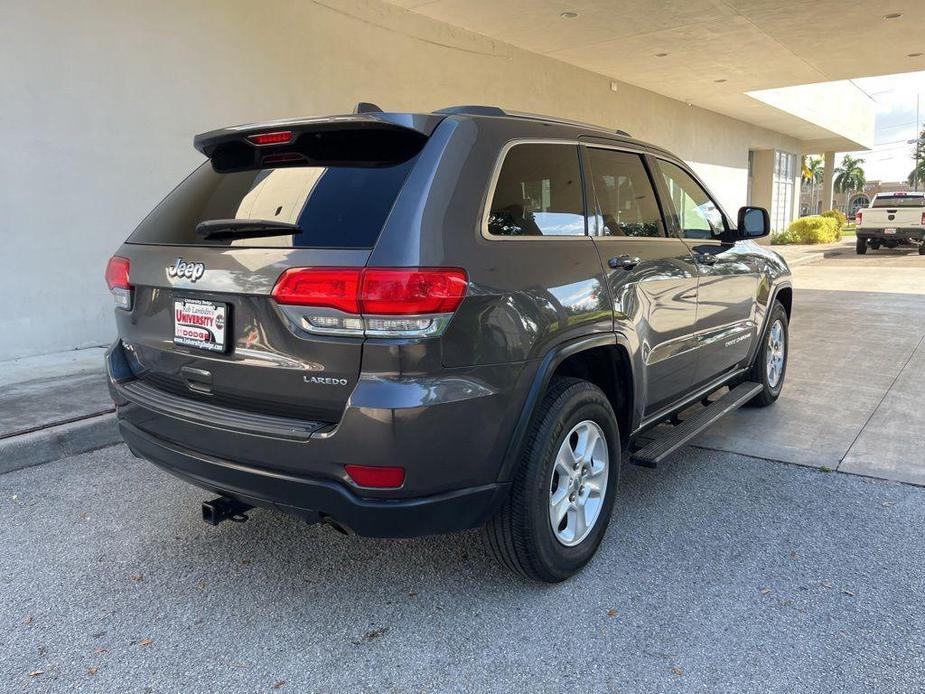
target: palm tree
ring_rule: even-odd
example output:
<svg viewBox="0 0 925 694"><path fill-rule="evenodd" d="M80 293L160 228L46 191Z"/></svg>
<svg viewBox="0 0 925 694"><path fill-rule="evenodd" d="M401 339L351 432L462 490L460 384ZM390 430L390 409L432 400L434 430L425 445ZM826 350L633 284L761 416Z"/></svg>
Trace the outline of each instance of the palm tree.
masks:
<svg viewBox="0 0 925 694"><path fill-rule="evenodd" d="M866 182L864 171L861 165L865 160L845 155L842 161L841 166L835 169L835 174L834 186L837 191L843 193L852 193L862 190ZM848 206L846 200L846 213Z"/></svg>
<svg viewBox="0 0 925 694"><path fill-rule="evenodd" d="M807 182L810 179L811 175L807 162L807 155L803 155L801 158L801 167L802 179Z"/></svg>
<svg viewBox="0 0 925 694"><path fill-rule="evenodd" d="M802 178L805 184L811 186L810 195L810 207L812 215L816 213L816 201L817 187L823 178L824 163L822 158L818 157L808 157L804 156L802 160Z"/></svg>
<svg viewBox="0 0 925 694"><path fill-rule="evenodd" d="M910 186L917 189L917 186L925 182L925 159L923 159L918 162L918 166L910 173L907 179Z"/></svg>
<svg viewBox="0 0 925 694"><path fill-rule="evenodd" d="M925 182L925 130L924 128L915 141L911 141L914 145L913 152L913 156L916 162L915 167L908 177L908 184L917 190L920 183Z"/></svg>

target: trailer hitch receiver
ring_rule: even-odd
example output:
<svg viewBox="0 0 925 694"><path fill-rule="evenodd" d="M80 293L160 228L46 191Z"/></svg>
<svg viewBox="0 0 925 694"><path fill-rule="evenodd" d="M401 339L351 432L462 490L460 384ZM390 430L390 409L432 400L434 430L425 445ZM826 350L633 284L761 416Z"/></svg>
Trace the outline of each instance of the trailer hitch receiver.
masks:
<svg viewBox="0 0 925 694"><path fill-rule="evenodd" d="M244 522L248 520L246 513L253 507L235 499L224 496L202 503L202 517L205 522L214 526L225 520L230 520L236 522Z"/></svg>

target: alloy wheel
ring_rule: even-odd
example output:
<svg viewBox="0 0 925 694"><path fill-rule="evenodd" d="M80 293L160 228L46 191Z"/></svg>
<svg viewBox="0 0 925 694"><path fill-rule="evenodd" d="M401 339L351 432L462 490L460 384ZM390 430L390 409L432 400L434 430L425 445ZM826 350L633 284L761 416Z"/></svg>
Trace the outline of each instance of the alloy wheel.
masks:
<svg viewBox="0 0 925 694"><path fill-rule="evenodd" d="M594 421L584 420L573 427L562 443L556 456L550 482L549 499L549 517L551 526L556 539L565 546L575 546L584 540L595 526L603 508L609 470L609 453L606 438L600 426Z"/></svg>

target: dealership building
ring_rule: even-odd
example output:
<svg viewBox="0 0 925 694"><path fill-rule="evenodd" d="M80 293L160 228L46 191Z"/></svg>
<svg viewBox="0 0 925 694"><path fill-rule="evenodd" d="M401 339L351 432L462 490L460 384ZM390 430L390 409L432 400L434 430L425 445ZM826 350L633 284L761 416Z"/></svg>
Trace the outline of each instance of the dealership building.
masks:
<svg viewBox="0 0 925 694"><path fill-rule="evenodd" d="M774 229L783 229L800 211L800 156L809 153L826 157L823 200L831 200L835 153L872 147L875 104L851 78L925 69L925 58L917 50L925 20L925 2L906 0L894 3L789 2L688 0L684 2L560 0L320 0L313 2L206 0L202 2L91 0L76 5L49 0L13 2L0 8L0 43L4 68L0 74L0 124L5 140L2 184L4 265L1 360L108 343L113 338L112 301L102 279L106 260L148 211L203 159L191 146L194 134L238 122L350 112L358 101L374 102L387 111L429 111L456 104L482 104L605 125L667 148L691 163L730 214L746 203L768 207ZM863 26L863 44L850 39Z"/></svg>

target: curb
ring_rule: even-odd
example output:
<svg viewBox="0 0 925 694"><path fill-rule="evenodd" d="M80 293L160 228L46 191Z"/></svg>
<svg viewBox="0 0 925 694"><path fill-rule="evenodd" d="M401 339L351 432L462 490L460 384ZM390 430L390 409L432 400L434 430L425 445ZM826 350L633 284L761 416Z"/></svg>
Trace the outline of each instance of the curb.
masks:
<svg viewBox="0 0 925 694"><path fill-rule="evenodd" d="M812 253L800 256L786 261L789 267L790 266L820 263L824 258L824 252L820 252L818 253Z"/></svg>
<svg viewBox="0 0 925 694"><path fill-rule="evenodd" d="M33 432L0 440L0 474L49 462L70 456L91 451L123 442L118 430L115 414L108 413L73 422L49 427Z"/></svg>

